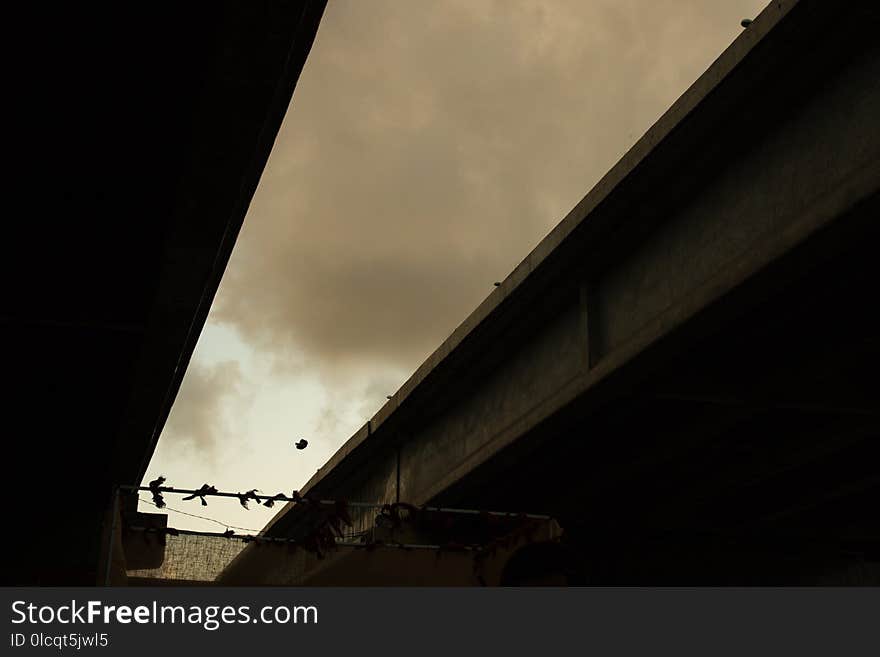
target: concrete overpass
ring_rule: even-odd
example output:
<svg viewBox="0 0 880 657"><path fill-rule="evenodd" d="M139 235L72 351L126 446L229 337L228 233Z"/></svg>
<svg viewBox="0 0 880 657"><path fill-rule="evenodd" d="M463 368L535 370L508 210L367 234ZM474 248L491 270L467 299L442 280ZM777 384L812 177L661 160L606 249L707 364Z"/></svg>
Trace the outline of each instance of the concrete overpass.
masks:
<svg viewBox="0 0 880 657"><path fill-rule="evenodd" d="M552 513L567 527L596 583L756 583L843 582L856 569L875 569L880 533L875 517L880 490L880 422L876 381L880 355L876 297L880 155L880 22L874 2L773 1L715 62L384 405L303 488L317 497ZM308 522L297 508L284 508L265 530L270 535L298 536Z"/></svg>

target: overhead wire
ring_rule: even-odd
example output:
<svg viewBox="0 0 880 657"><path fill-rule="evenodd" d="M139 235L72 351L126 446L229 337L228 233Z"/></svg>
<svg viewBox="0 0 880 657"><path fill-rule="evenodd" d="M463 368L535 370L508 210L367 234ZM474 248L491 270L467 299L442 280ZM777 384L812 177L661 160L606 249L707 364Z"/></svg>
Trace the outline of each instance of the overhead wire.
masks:
<svg viewBox="0 0 880 657"><path fill-rule="evenodd" d="M138 496L139 501L161 509L175 512L187 516L212 522L229 529L234 529L258 533L260 530L249 528L240 527L226 523L216 519L191 513L177 509L168 506L160 507L153 502L142 497Z"/></svg>

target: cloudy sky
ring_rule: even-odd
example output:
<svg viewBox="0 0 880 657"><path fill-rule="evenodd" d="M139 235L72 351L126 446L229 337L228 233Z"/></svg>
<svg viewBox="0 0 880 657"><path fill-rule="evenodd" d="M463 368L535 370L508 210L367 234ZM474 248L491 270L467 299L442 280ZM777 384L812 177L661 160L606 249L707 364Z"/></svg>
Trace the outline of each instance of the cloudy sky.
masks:
<svg viewBox="0 0 880 657"><path fill-rule="evenodd" d="M437 346L528 253L742 30L740 19L755 16L767 2L753 0L331 0L199 342L145 480L164 473L170 485L196 488L207 481L222 490L260 489L270 494L300 488L352 433L368 419ZM168 497L169 506L246 528L260 529L273 513L267 509L242 510L234 500L211 500L208 508ZM173 526L216 531L216 524L170 512ZM300 436L310 440L304 452L292 448Z"/></svg>

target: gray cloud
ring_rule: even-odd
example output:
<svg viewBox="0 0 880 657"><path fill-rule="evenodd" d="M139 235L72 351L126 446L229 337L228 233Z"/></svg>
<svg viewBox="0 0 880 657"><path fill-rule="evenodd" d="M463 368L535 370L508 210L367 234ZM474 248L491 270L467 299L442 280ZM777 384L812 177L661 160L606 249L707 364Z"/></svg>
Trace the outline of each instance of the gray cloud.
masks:
<svg viewBox="0 0 880 657"><path fill-rule="evenodd" d="M247 219L215 305L215 319L235 326L250 343L279 356L300 351L328 371L374 363L413 369L530 250L737 35L740 17L755 15L764 3L751 0L604 0L405 2L398 0L332 0ZM216 372L182 391L195 397L195 410L173 416L175 433L208 445L208 429L198 429L194 419L212 423L206 411L229 389L220 387Z"/></svg>
<svg viewBox="0 0 880 657"><path fill-rule="evenodd" d="M228 405L235 404L238 411L242 410L242 402L247 402L240 393L243 378L237 362L229 361L210 365L204 365L194 362L190 364L171 411L163 436L163 443L167 446L194 450L202 457L212 458L216 447L225 443L230 427L225 411Z"/></svg>

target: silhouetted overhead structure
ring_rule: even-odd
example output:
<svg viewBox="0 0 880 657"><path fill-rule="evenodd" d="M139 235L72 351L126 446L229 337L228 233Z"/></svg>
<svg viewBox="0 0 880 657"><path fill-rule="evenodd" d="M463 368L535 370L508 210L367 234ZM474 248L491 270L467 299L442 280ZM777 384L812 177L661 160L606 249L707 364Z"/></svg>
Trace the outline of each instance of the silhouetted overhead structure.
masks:
<svg viewBox="0 0 880 657"><path fill-rule="evenodd" d="M771 3L579 204L302 489L321 498L523 510L555 516L579 546L595 583L774 583L876 581L877 571L880 432L875 379L880 366L876 304L880 154L880 24L876 3L785 0ZM298 536L309 526L297 508L285 508L266 529L268 536Z"/></svg>
<svg viewBox="0 0 880 657"><path fill-rule="evenodd" d="M40 17L37 43L51 53L51 74L40 77L53 93L51 121L45 121L51 151L43 154L57 172L44 185L65 200L61 214L45 212L10 243L20 256L12 260L14 287L1 309L6 344L15 346L8 378L22 394L25 433L10 443L10 462L41 489L9 524L27 537L15 545L24 552L21 561L9 560L12 582L50 584L90 584L103 579L97 571L103 519L115 483L140 483L180 384L322 16L326 0L270 0L258 2L161 2L139 7L94 8L76 5L67 17L54 11ZM40 541L40 534L62 538Z"/></svg>

